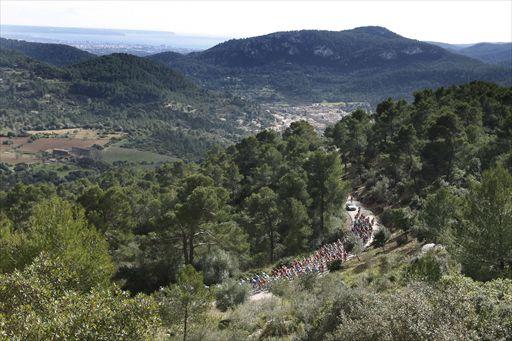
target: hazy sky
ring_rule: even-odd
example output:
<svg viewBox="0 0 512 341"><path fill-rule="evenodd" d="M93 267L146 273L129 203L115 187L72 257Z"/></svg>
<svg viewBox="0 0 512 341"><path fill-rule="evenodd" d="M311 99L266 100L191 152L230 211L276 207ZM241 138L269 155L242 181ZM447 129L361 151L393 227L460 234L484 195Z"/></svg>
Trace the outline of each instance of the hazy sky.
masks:
<svg viewBox="0 0 512 341"><path fill-rule="evenodd" d="M115 28L171 31L182 33L232 37L245 37L285 30L306 29L317 29L340 30L369 25L377 25L386 27L395 32L410 38L451 43L470 43L482 41L512 41L512 0L495 1L331 1L140 1L15 1L1 0L0 4L1 24L99 28Z"/></svg>

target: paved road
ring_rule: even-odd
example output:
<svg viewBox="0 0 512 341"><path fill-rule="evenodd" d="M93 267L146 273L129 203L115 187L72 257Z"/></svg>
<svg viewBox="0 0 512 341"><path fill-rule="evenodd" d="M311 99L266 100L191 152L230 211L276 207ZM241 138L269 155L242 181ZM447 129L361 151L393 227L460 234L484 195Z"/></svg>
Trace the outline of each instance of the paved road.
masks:
<svg viewBox="0 0 512 341"><path fill-rule="evenodd" d="M370 238L365 245L365 248L371 245L373 238L374 234L381 226L375 214L360 202L354 199L351 201L346 201L351 203L361 208L361 213L370 218L370 219L375 219L375 223L373 226L373 232ZM250 301L256 301L267 298L273 295L266 290L259 290L253 292L255 293L249 297ZM356 213L357 215L357 210L355 211L346 211L347 214L352 222L355 218ZM347 259L353 258L355 256L352 254L350 254ZM342 208L345 209L345 204Z"/></svg>

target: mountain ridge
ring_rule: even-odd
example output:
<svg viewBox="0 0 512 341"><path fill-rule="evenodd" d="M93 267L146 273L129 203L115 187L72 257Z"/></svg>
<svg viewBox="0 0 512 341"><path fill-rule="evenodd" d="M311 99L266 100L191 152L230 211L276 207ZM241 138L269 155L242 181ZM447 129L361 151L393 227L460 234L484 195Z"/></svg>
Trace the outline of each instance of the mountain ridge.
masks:
<svg viewBox="0 0 512 341"><path fill-rule="evenodd" d="M27 42L29 41L0 38L0 48L14 50L34 59L56 66L66 66L90 60L98 56L93 54L71 46L63 44L43 43Z"/></svg>
<svg viewBox="0 0 512 341"><path fill-rule="evenodd" d="M272 118L255 104L230 95L200 88L180 74L162 65L144 58L123 54L105 56L64 68L60 68L31 59L13 50L1 49L0 54L0 78L4 79L0 87L0 105L2 109L0 117L0 129L14 131L91 127L102 130L111 129L124 131L128 135L127 146L174 156L195 159L203 157L206 150L217 144L224 145L231 143L261 127L267 127Z"/></svg>
<svg viewBox="0 0 512 341"><path fill-rule="evenodd" d="M206 87L230 91L238 95L251 97L261 101L367 101L375 104L388 97L399 98L411 98L411 93L424 88L455 85L476 80L492 81L504 85L512 84L512 71L499 66L489 65L475 59L452 52L435 45L401 36L382 27L370 26L341 31L308 30L277 32L255 37L229 40L204 51L182 55L161 53L147 57L178 70Z"/></svg>

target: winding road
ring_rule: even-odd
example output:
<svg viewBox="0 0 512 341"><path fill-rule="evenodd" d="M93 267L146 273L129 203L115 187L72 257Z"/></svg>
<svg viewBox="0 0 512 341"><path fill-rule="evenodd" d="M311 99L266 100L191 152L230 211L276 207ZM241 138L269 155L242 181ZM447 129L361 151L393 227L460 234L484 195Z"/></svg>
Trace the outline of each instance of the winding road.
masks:
<svg viewBox="0 0 512 341"><path fill-rule="evenodd" d="M346 204L349 203L353 204L359 208L361 208L361 212L364 216L369 217L370 220L375 218L375 224L373 225L373 229L372 234L367 242L364 246L367 247L372 244L375 232L381 227L380 223L378 218L370 209L366 207L360 202L356 200L352 199L353 200L349 200L344 204L343 209L345 209ZM274 296L267 290L258 290L253 292L253 293L249 298L250 301L256 301L267 298ZM346 212L350 219L350 222L354 221L355 217L357 213L357 210L353 211L346 211ZM349 254L347 258L348 260L356 256L353 254Z"/></svg>

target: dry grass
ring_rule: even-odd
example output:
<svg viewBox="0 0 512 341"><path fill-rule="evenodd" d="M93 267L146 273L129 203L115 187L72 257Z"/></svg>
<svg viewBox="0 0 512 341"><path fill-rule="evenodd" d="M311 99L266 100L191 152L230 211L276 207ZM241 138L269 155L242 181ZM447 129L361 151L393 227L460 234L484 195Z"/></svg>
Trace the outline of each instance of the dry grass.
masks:
<svg viewBox="0 0 512 341"><path fill-rule="evenodd" d="M10 138L4 137L0 137L0 161L12 164L21 163L32 163L42 161L42 152L49 151L56 149L69 149L73 147L88 148L96 144L104 146L114 138L120 138L125 135L121 133L103 134L96 130L77 128L71 129L49 130L28 131L30 135L44 136L31 141L31 137L16 137ZM4 141L10 141L9 144L4 144Z"/></svg>
<svg viewBox="0 0 512 341"><path fill-rule="evenodd" d="M83 140L79 139L71 138L39 138L31 143L27 143L23 145L19 148L22 152L29 153L36 153L56 149L66 149L74 147L78 147L83 148L92 147L94 144L103 145L109 142L109 139L105 138L100 138Z"/></svg>

